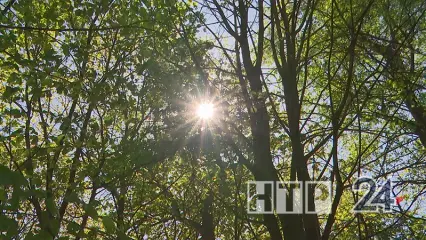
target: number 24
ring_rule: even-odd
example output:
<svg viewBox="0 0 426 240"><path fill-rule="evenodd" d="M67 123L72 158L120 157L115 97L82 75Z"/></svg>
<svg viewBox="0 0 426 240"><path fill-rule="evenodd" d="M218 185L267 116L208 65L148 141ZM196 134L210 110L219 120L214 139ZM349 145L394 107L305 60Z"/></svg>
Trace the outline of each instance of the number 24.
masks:
<svg viewBox="0 0 426 240"><path fill-rule="evenodd" d="M360 200L356 203L352 211L356 213L361 212L378 212L378 207L381 206L384 212L392 212L391 206L394 200L391 196L391 192L392 184L390 179L387 179L385 183L381 186L378 192L376 194L376 182L372 178L366 177L359 177L355 182L352 187L353 191L358 191L362 190L361 187L362 184L366 184L369 185L368 191L364 194Z"/></svg>

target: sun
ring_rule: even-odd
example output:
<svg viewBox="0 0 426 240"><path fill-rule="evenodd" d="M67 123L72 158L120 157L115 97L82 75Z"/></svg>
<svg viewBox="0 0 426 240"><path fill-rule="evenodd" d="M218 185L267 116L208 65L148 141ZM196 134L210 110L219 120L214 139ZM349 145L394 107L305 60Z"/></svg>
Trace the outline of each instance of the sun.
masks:
<svg viewBox="0 0 426 240"><path fill-rule="evenodd" d="M196 113L198 117L202 119L207 120L212 118L214 114L214 105L211 103L203 103L199 105L198 106Z"/></svg>

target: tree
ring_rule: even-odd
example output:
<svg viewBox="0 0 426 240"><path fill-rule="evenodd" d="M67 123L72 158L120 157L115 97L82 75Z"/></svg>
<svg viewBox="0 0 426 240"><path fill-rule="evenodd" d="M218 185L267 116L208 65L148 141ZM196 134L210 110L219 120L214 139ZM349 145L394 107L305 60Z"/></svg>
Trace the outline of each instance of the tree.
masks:
<svg viewBox="0 0 426 240"><path fill-rule="evenodd" d="M205 27L209 30L223 55L224 61L229 61L225 68L220 69L225 73L232 72L239 82L241 94L250 123L252 147L247 151L253 152L253 160L244 161L256 180L297 180L305 181L317 179L311 169L317 168L320 173L318 179L328 179L336 183L336 192L333 200L332 213L321 223L316 215L286 216L264 215L264 223L272 239L310 239L329 238L333 230L342 198L356 175L360 176L362 168L370 172L379 171L379 177L407 168L410 164L421 166L423 161L421 156L411 163L400 160L404 167L398 170L382 169L391 162L386 157L397 158L399 154L387 147L383 150L379 149L380 144L393 145L392 136L396 131L386 132L387 125L395 122L388 117L373 123L371 117L379 114L371 107L375 105L377 95L381 100L386 98L381 82L392 68L388 57L373 63L369 62L371 49L364 49L366 32L377 30L374 19L378 18L385 2L367 1L349 4L335 1L322 5L317 1L268 2L258 1L213 1L203 1L203 7L218 21L204 22ZM274 136L286 132L288 137L280 138L290 142L291 151L288 163L284 163L291 171L284 171L275 165L272 157ZM419 3L413 3L411 13L411 25L404 26L407 31L416 27L423 18L424 6ZM416 125L422 126L421 109L417 106L413 117L418 119ZM362 216L356 216L359 228L358 238L362 236ZM228 45L220 44L220 39L232 37L234 43ZM375 169L373 165L385 156L380 169ZM400 106L385 115L394 117ZM408 99L407 107L418 101ZM421 137L421 127L417 127L416 133ZM370 237L376 234L367 232L365 236ZM313 202L313 195L306 200ZM328 151L328 157L324 157L324 151ZM400 5L394 9L403 9ZM235 42L235 49L230 48ZM388 13L394 17L398 14ZM270 121L269 116L276 118ZM280 132L272 132L278 128ZM220 34L226 31L226 36Z"/></svg>
<svg viewBox="0 0 426 240"><path fill-rule="evenodd" d="M183 60L177 65L167 61L184 57L187 53L174 32L173 23L183 16L187 17L187 9L181 5L172 11L160 3L111 1L103 1L98 3L50 1L46 3L30 1L21 1L10 7L3 17L1 58L2 68L2 155L3 177L13 176L12 182L6 182L2 187L3 201L2 210L7 226L7 237L21 238L52 239L58 236L68 237L74 235L76 239L114 236L125 237L130 231L129 215L137 213L137 207L130 212L127 198L133 194L131 189L137 187L133 182L147 166L171 157L177 150L181 133L177 133L177 138L169 140L170 126L163 125L164 117L180 109L171 104L182 96L181 83L191 88L191 67ZM160 151L159 141L170 146L166 151ZM104 229L99 229L99 223L103 223ZM165 24L169 19L174 19L171 23ZM20 180L15 185L15 178Z"/></svg>
<svg viewBox="0 0 426 240"><path fill-rule="evenodd" d="M423 239L424 233L426 125L425 121L424 32L426 7L422 1L370 0L351 2L335 0L323 2L315 0L278 1L218 0L188 1L11 1L2 4L0 35L0 234L5 239L307 239ZM330 181L335 185L330 214L247 214L247 181ZM392 213L351 213L352 208L363 195L352 188L356 179L363 175L372 176L378 181L393 180L392 194L403 200L392 208ZM197 116L198 105L211 106L211 117ZM309 190L306 202L313 207L318 196ZM289 204L294 200L291 194L286 197ZM271 199L266 197L266 205L272 205Z"/></svg>

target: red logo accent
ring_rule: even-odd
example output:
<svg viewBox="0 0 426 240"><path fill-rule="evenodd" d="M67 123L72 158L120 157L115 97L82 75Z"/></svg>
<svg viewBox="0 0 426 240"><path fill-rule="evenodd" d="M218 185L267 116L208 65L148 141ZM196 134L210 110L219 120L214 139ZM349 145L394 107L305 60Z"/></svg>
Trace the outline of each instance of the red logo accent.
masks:
<svg viewBox="0 0 426 240"><path fill-rule="evenodd" d="M399 203L403 201L403 196L397 196L396 198L396 202L399 206Z"/></svg>

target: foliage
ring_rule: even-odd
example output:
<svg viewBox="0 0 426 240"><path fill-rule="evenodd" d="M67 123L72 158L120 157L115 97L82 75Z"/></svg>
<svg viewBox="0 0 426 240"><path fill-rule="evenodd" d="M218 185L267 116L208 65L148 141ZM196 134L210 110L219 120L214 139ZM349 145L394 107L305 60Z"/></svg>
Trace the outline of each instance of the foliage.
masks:
<svg viewBox="0 0 426 240"><path fill-rule="evenodd" d="M154 0L132 1L58 1L11 0L2 3L0 25L0 239L342 239L423 239L425 235L425 149L426 145L425 54L424 38L426 5L423 1L328 1L308 0L286 1L206 0L200 1ZM331 215L247 215L247 181L260 181L297 180L330 180L336 185ZM393 214L374 213L352 214L351 209L360 196L352 191L352 183L361 175L371 176L380 181L393 178L395 196L403 196L403 203L393 207ZM214 115L210 120L196 116L196 106L205 102L214 103Z"/></svg>

